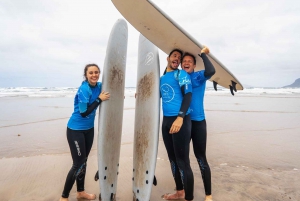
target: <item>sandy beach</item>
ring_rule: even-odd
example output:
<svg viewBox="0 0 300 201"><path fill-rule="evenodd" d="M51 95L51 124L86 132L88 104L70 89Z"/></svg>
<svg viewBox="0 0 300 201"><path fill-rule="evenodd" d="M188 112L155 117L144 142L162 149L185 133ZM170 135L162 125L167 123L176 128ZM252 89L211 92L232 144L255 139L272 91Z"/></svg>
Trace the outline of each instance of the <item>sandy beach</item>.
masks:
<svg viewBox="0 0 300 201"><path fill-rule="evenodd" d="M214 201L251 201L300 201L300 157L300 93L283 94L279 93L250 93L246 90L233 96L229 92L210 92L206 94L205 101L206 118L208 129L207 157L212 171L212 189ZM14 97L0 97L0 138L0 201L24 201L39 200L52 201L59 200L67 173L72 164L66 137L66 124L73 109L73 97L35 97L18 96ZM134 93L126 93L124 110L120 168L117 191L117 200L122 201L132 200L132 187L133 139L135 104ZM151 201L162 200L161 195L165 193L172 193L175 186L170 170L170 166L160 133L159 147L157 159L156 174L158 185L152 188ZM97 122L98 116L96 116L95 129L96 130L94 143L87 165L86 190L99 196L99 184L93 180L97 167ZM191 147L190 158L195 180L194 201L204 200L205 195L200 172ZM76 189L74 185L69 201L76 200L75 195Z"/></svg>

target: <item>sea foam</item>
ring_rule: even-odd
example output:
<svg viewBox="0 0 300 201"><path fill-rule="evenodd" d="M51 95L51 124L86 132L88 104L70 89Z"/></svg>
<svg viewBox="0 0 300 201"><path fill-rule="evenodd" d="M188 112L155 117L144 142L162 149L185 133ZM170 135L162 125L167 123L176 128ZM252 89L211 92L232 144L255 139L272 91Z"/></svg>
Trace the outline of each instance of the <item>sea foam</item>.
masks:
<svg viewBox="0 0 300 201"><path fill-rule="evenodd" d="M48 98L55 97L72 97L77 93L78 88L74 87L9 87L7 88L0 88L0 98L7 97L41 97L45 98L50 97ZM300 95L300 88L244 88L246 89L235 92L235 94L244 95ZM207 95L219 95L230 94L229 89L219 87L217 92L213 88L209 87L205 89ZM136 87L125 87L125 96L133 96L136 92Z"/></svg>

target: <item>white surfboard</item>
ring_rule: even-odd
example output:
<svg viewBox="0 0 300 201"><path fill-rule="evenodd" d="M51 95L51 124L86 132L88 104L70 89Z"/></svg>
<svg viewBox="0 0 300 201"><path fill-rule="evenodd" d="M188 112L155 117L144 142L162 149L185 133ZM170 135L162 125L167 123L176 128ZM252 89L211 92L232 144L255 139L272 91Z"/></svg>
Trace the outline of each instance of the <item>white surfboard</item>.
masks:
<svg viewBox="0 0 300 201"><path fill-rule="evenodd" d="M126 19L135 28L155 45L167 54L169 54L174 48L178 48L184 51L189 52L195 55L197 60L197 65L196 70L204 69L204 65L201 58L197 55L200 53L203 46L191 36L182 28L161 10L150 0L112 0L113 4ZM216 69L216 74L209 80L214 82L214 88L218 84L226 88L230 88L232 92L238 90L242 90L243 86L233 74L219 61L210 53L208 57Z"/></svg>
<svg viewBox="0 0 300 201"><path fill-rule="evenodd" d="M159 133L160 113L160 96L159 92L160 74L159 61L158 48L149 41L144 36L140 35L139 40L138 55L138 59L136 95L135 117L134 138L133 165L133 201L146 201L150 200L151 190L152 188L155 170L157 155Z"/></svg>
<svg viewBox="0 0 300 201"><path fill-rule="evenodd" d="M99 172L100 194L99 200L104 201L112 201L116 199L117 181L118 176L119 162L121 139L122 129L123 111L124 99L125 77L125 72L127 51L128 29L126 21L120 18L114 25L110 34L106 52L106 54L103 71L102 90L106 91L110 93L110 99L101 103L100 108L98 125L99 129L98 136L98 166Z"/></svg>

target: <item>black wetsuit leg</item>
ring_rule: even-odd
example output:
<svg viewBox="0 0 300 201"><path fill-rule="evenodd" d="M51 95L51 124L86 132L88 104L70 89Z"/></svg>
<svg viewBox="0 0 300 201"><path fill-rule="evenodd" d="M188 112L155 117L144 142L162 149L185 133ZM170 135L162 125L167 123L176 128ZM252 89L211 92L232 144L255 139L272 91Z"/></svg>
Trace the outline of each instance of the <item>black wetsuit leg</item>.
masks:
<svg viewBox="0 0 300 201"><path fill-rule="evenodd" d="M206 151L207 135L206 121L205 119L201 121L192 121L192 127L191 138L193 143L194 153L197 159L200 169L202 177L206 195L211 195L211 173L209 165L207 161L206 155Z"/></svg>
<svg viewBox="0 0 300 201"><path fill-rule="evenodd" d="M176 185L176 190L185 190L185 200L193 200L194 179L192 170L190 166L189 153L189 147L191 136L191 123L190 116L188 115L184 117L183 124L181 128L178 133L172 134L169 133L171 127L173 123L177 117L168 117L164 116L162 126L162 133L164 142L168 155L171 164L171 168Z"/></svg>
<svg viewBox="0 0 300 201"><path fill-rule="evenodd" d="M62 195L62 197L67 198L69 197L69 194L72 188L75 181L76 179L77 187L77 191L79 192L84 191L84 183L86 171L86 162L92 146L94 137L94 128L92 128L88 130L74 130L67 128L67 138L69 145L73 161L73 164L67 176L64 188Z"/></svg>

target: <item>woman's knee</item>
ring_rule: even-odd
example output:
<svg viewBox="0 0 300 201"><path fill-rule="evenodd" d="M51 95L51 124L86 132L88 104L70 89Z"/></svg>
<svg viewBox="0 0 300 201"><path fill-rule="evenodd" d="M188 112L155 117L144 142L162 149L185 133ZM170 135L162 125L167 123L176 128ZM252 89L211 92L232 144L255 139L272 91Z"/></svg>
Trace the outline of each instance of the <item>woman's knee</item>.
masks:
<svg viewBox="0 0 300 201"><path fill-rule="evenodd" d="M197 159L198 163L201 169L205 169L209 168L208 161L207 163L206 157L200 157L198 158Z"/></svg>
<svg viewBox="0 0 300 201"><path fill-rule="evenodd" d="M75 173L74 175L77 179L78 175L79 175L84 172L85 172L86 168L86 161L83 161L85 162L74 164L72 165L72 169Z"/></svg>

